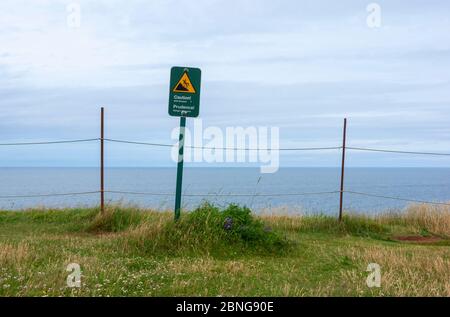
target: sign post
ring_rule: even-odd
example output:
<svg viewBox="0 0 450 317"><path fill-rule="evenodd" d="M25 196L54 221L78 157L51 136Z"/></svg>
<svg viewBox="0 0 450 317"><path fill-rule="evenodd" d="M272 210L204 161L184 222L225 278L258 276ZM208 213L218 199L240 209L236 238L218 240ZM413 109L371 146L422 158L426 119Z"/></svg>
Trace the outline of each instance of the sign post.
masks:
<svg viewBox="0 0 450 317"><path fill-rule="evenodd" d="M186 117L180 117L180 123L179 146L178 158L177 171L176 186L175 209L175 220L178 220L180 216L181 200L182 189L183 167L184 162L183 158L184 148L184 142L186 119Z"/></svg>
<svg viewBox="0 0 450 317"><path fill-rule="evenodd" d="M186 117L197 117L199 114L200 96L201 76L201 70L197 68L179 67L172 67L170 79L169 108L168 111L170 116L180 117L179 145L177 171L175 206L175 220L179 219L181 212L182 178L183 178L184 149L185 135Z"/></svg>

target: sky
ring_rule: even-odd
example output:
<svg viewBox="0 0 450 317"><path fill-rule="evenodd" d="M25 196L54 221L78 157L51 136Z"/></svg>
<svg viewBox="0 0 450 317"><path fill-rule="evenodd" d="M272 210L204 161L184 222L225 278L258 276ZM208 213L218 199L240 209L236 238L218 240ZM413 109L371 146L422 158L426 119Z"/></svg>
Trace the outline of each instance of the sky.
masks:
<svg viewBox="0 0 450 317"><path fill-rule="evenodd" d="M100 106L106 107L106 137L138 141L174 143L170 135L180 120L167 114L171 66L201 67L202 78L200 118L204 127L279 127L281 147L325 147L341 145L343 117L348 117L347 146L367 147L413 151L450 152L450 3L446 1L382 1L214 0L140 1L90 0L68 1L46 0L1 0L0 5L0 143L89 138L98 138ZM98 166L100 146L94 143L17 147L0 146L0 166ZM106 143L106 166L174 166L168 149L142 146ZM347 166L449 167L450 158L348 151ZM281 153L280 166L340 166L340 151ZM373 26L371 2L379 7L377 25ZM226 166L230 164L190 163L190 166ZM79 24L74 23L74 8L80 8ZM188 119L188 128L192 128L194 119ZM250 164L231 164L244 167Z"/></svg>

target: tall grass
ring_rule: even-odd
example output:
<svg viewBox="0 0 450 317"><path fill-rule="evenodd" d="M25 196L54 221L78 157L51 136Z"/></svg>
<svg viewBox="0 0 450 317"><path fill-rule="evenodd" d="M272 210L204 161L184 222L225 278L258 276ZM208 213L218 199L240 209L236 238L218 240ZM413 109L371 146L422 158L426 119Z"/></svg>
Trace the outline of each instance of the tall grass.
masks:
<svg viewBox="0 0 450 317"><path fill-rule="evenodd" d="M450 237L450 207L441 205L437 206L428 205L422 204L416 204L408 207L403 215L403 220L406 224L428 232L446 237Z"/></svg>
<svg viewBox="0 0 450 317"><path fill-rule="evenodd" d="M143 222L148 213L140 212L136 209L130 208L123 208L119 206L109 206L102 212L97 213L95 217L88 223L86 227L86 231L95 233L110 232L119 232L127 229L131 227L134 227Z"/></svg>
<svg viewBox="0 0 450 317"><path fill-rule="evenodd" d="M300 216L288 216L266 215L261 218L267 223L280 230L292 232L338 234L341 235L349 235L376 238L381 238L389 233L389 229L385 226L377 222L374 218L362 215L344 215L342 222L340 222L334 217L326 215Z"/></svg>
<svg viewBox="0 0 450 317"><path fill-rule="evenodd" d="M4 265L14 265L16 266L21 263L25 261L30 255L30 248L28 243L24 242L21 242L17 244L5 243L7 244L0 244L0 267Z"/></svg>
<svg viewBox="0 0 450 317"><path fill-rule="evenodd" d="M33 210L17 212L0 212L0 296L100 296L143 296L201 295L210 296L328 296L332 295L369 296L450 296L449 273L449 214L447 208L418 205L409 206L403 213L389 213L374 216L346 214L341 224L332 216L254 215L249 208L231 205L226 208L205 204L191 212L183 212L179 222L173 222L173 213L148 210L127 206L109 206L103 215L98 209ZM73 262L81 264L83 275L83 288L75 290L66 288L67 264ZM426 246L414 243L379 241L394 238L400 235L439 235L442 240ZM367 275L366 268L368 263L379 263L382 270L382 288L369 290L365 283Z"/></svg>
<svg viewBox="0 0 450 317"><path fill-rule="evenodd" d="M248 208L231 205L227 208L222 210L208 203L206 203L193 211L185 214L176 223L163 218L155 222L144 222L124 234L129 246L152 253L159 252L166 254L235 254L245 250L249 251L278 252L287 246L287 241L278 233L265 226L263 222L253 216Z"/></svg>
<svg viewBox="0 0 450 317"><path fill-rule="evenodd" d="M275 215L277 214L264 215L260 218L275 228L282 230L294 232L310 232L340 234L346 234L378 238L391 235L396 233L401 234L405 233L421 235L436 235L445 238L450 238L450 207L442 205L412 204L405 208L405 210L397 212L387 212L374 215L370 215L358 213L346 213L343 218L343 222L339 222L335 216L323 215L311 215L307 216L299 215Z"/></svg>
<svg viewBox="0 0 450 317"><path fill-rule="evenodd" d="M268 214L256 216L247 208L233 205L221 210L208 202L191 212L183 213L180 221L174 224L172 213L155 211L131 206L111 205L106 208L105 213L100 213L99 208L80 208L56 210L52 209L34 209L18 212L0 211L0 223L13 223L19 221L52 224L76 231L83 231L93 233L118 232L129 231L131 235L143 235L146 230L149 236L159 236L153 239L158 240L160 235L170 235L165 239L177 244L177 239L188 241L187 236L192 235L192 239L198 239L199 236L208 237L202 244L214 243L217 239L229 241L233 238L245 242L258 241L262 239L270 239L265 243L271 243L270 238L277 235L271 231L343 234L376 238L382 238L395 233L400 234L436 235L445 238L450 238L450 206L435 206L423 204L412 204L400 212L390 212L374 215L351 213L344 214L343 221L339 223L335 216L325 215L298 215ZM226 219L231 219L231 230L224 229ZM191 240L193 246L198 243ZM182 232L183 237L177 236Z"/></svg>

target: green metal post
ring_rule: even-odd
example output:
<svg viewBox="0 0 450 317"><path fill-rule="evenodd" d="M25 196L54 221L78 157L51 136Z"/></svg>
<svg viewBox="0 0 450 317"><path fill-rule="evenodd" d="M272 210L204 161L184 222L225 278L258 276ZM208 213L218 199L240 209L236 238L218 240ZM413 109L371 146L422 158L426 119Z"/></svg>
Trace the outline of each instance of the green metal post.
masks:
<svg viewBox="0 0 450 317"><path fill-rule="evenodd" d="M178 160L177 171L176 189L175 210L175 221L179 220L180 215L181 201L182 188L183 168L183 163L184 143L185 135L186 117L180 117L180 123L179 146Z"/></svg>

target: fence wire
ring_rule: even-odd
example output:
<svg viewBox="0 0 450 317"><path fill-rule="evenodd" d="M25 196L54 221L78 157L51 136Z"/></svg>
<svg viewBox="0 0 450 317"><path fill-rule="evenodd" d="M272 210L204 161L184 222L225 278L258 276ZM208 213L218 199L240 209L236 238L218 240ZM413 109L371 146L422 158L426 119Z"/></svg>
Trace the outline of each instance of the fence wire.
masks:
<svg viewBox="0 0 450 317"><path fill-rule="evenodd" d="M190 197L264 197L287 196L295 196L314 195L335 194L340 192L338 191L327 191L323 192L314 192L292 193L254 193L250 194L234 193L223 193L191 194L184 194L181 196ZM104 193L122 194L143 195L173 196L175 193L164 193L144 192L122 191L111 191L109 190Z"/></svg>
<svg viewBox="0 0 450 317"><path fill-rule="evenodd" d="M88 142L101 140L98 138L92 138L90 139L84 139L66 140L46 141L30 142L26 142L6 143L0 143L0 146L19 146L38 145L43 145L58 144L73 143Z"/></svg>
<svg viewBox="0 0 450 317"><path fill-rule="evenodd" d="M339 191L323 191L321 192L312 192L290 193L254 193L250 194L234 193L214 193L182 194L183 197L271 197L294 196L323 195L336 194L341 192ZM426 204L450 206L450 203L412 199L407 198L390 196L354 191L345 190L344 193L359 195L370 197L380 198L417 203ZM60 196L71 196L95 194L101 193L101 191L88 191L84 192L55 193L45 194L19 195L12 195L0 196L0 199L27 198L57 197ZM173 196L174 193L141 192L133 191L106 190L103 193L132 195L155 196Z"/></svg>
<svg viewBox="0 0 450 317"><path fill-rule="evenodd" d="M394 153L403 154L423 155L440 156L450 156L450 153L427 152L409 151L396 150L382 149L370 148L354 147L346 147L346 149L351 150L363 151L378 152Z"/></svg>
<svg viewBox="0 0 450 317"><path fill-rule="evenodd" d="M199 149L218 150L251 151L271 151L275 150L284 151L311 151L334 150L338 150L344 148L341 146L319 147L300 147L270 148L250 148L228 147L212 147L204 146L184 145L185 148ZM346 146L345 149L348 150L363 151L392 153L405 154L420 155L443 156L450 156L450 153L430 152L412 151L408 151L392 149L371 148ZM102 138L89 138L85 139L63 140L46 141L26 142L0 143L0 146L17 146L40 145L75 143L98 141L102 140ZM176 144L149 142L119 139L103 138L104 141L116 143L130 144L151 146L160 147L172 147Z"/></svg>
<svg viewBox="0 0 450 317"><path fill-rule="evenodd" d="M373 194L361 192L351 191L345 190L344 193L354 194L359 195L371 197L381 198L394 200L419 203L425 204L440 205L450 206L450 203L437 202L431 201L420 200L412 199L397 197L383 195Z"/></svg>
<svg viewBox="0 0 450 317"><path fill-rule="evenodd" d="M333 150L342 149L342 146L332 147L303 147L281 148L250 148L228 147L210 147L204 146L184 145L184 148L199 149L217 150L242 151L272 151L276 150L281 151L305 151L328 150ZM125 140L105 138L104 140L115 143L120 143L140 145L154 146L163 147L172 147L177 144L172 144L156 143L137 141Z"/></svg>
<svg viewBox="0 0 450 317"><path fill-rule="evenodd" d="M174 146L170 144L156 143L144 142L138 141L122 140L116 139L104 138L105 141L116 143L132 144L139 145L143 145L161 147L171 147Z"/></svg>
<svg viewBox="0 0 450 317"><path fill-rule="evenodd" d="M326 191L322 192L314 192L292 193L254 193L250 194L234 193L209 193L201 194L203 193L193 194L184 194L181 196L188 197L264 197L287 196L295 196L316 195L335 194L340 192L338 191ZM88 191L86 192L80 192L58 193L41 194L21 195L12 195L0 196L0 199L21 198L33 198L48 197L67 196L71 196L93 194L97 194L102 192L100 191ZM141 195L150 196L172 196L175 194L173 193L141 192L133 191L105 190L104 193L117 194Z"/></svg>
<svg viewBox="0 0 450 317"><path fill-rule="evenodd" d="M32 198L49 197L68 196L84 195L93 194L97 194L101 192L99 191L87 191L85 192L78 192L58 193L40 194L20 195L10 195L0 196L1 199L22 198Z"/></svg>
<svg viewBox="0 0 450 317"><path fill-rule="evenodd" d="M0 143L0 146L20 146L41 145L64 144L89 142L102 140L115 143L132 144L159 147L173 147L174 144L146 142L105 138L89 138L87 139L61 140L29 142ZM340 193L340 191L324 191L322 192L284 193L255 193L251 194L235 193L227 193L187 194L182 195L186 197L270 197L293 196L320 195L324 195ZM343 146L325 147L297 147L273 149L271 148L254 148L222 147L192 146L186 145L184 148L216 150L251 151L271 151L275 150L282 151L311 151L334 150L343 149ZM345 149L360 151L379 152L403 154L418 155L443 156L450 156L450 153L407 151L391 149L368 148L362 147L345 147ZM426 204L450 206L450 203L436 202L383 195L354 191L344 190L343 193L346 193L371 197ZM0 196L0 199L29 198L68 196L73 196L95 194L101 193L101 191L86 191L84 192L52 193L46 194L16 195L8 195ZM171 193L139 192L133 191L105 190L104 193L137 195L160 196L171 196L175 194Z"/></svg>

